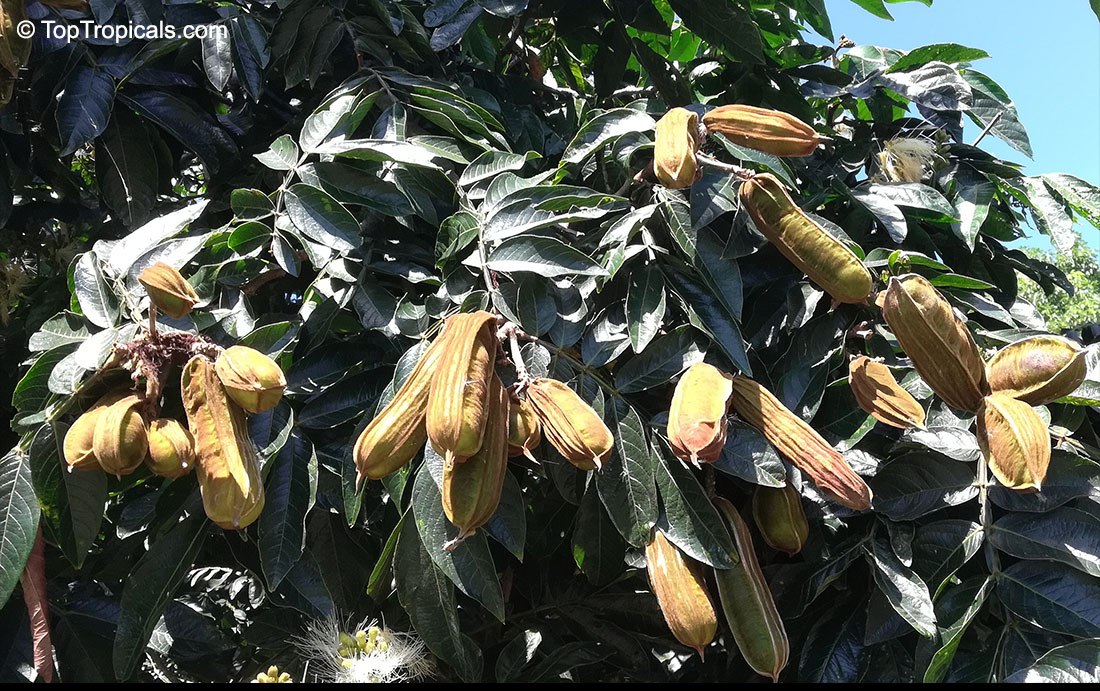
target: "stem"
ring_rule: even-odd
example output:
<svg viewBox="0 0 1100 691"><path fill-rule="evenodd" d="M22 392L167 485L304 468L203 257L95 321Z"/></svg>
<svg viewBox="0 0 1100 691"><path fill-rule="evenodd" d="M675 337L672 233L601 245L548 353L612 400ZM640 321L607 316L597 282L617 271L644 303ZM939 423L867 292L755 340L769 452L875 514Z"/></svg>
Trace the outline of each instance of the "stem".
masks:
<svg viewBox="0 0 1100 691"><path fill-rule="evenodd" d="M530 379L530 375L523 361L516 333L517 329L516 325L512 323L507 323L505 327L508 339L511 357L518 376L517 391L525 388Z"/></svg>
<svg viewBox="0 0 1100 691"><path fill-rule="evenodd" d="M977 477L979 493L980 519L986 551L987 561L993 576L998 576L1000 571L999 553L989 539L992 525L992 512L988 497L988 489L991 484L989 480L988 464L984 456L978 459L979 466Z"/></svg>
<svg viewBox="0 0 1100 691"><path fill-rule="evenodd" d="M696 153L696 160L702 165L735 175L744 180L752 178L755 174L753 171L734 164L729 164L702 153Z"/></svg>
<svg viewBox="0 0 1100 691"><path fill-rule="evenodd" d="M991 130L997 123L1004 113L1005 111L1002 110L995 114L976 139L973 141L972 146L977 146L980 142Z"/></svg>
<svg viewBox="0 0 1100 691"><path fill-rule="evenodd" d="M148 322L149 338L152 340L156 340L157 336L157 326L156 322L157 314L157 310L155 305L151 300L150 303L148 313Z"/></svg>
<svg viewBox="0 0 1100 691"><path fill-rule="evenodd" d="M517 328L516 333L517 337L529 342L538 344L546 348L555 354L570 362L575 368L583 372L594 379L604 388L617 394L618 392L617 388L610 383L599 374L598 371L554 344L537 337L532 336Z"/></svg>
<svg viewBox="0 0 1100 691"><path fill-rule="evenodd" d="M482 272L482 277L491 298L497 291L497 289L487 265L487 258L488 254L485 242L479 225L477 240L478 249Z"/></svg>

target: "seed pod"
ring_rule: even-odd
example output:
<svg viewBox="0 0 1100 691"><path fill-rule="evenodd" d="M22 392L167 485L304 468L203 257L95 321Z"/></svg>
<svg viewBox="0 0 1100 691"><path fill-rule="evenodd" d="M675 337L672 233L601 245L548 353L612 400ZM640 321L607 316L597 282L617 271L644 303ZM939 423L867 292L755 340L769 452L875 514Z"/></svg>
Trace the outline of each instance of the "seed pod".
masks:
<svg viewBox="0 0 1100 691"><path fill-rule="evenodd" d="M217 375L229 396L242 408L249 413L260 413L274 408L278 403L287 384L284 374L278 364L268 356L254 349L244 346L237 345L224 350L218 355L215 366Z"/></svg>
<svg viewBox="0 0 1100 691"><path fill-rule="evenodd" d="M857 510L865 510L871 506L871 491L865 482L853 471L844 458L808 424L784 406L770 391L751 379L739 375L734 377L731 404L735 412L746 422L761 432L780 453L809 476L818 487L844 506Z"/></svg>
<svg viewBox="0 0 1100 691"><path fill-rule="evenodd" d="M94 431L99 418L106 407L129 395L124 391L117 391L106 394L90 407L71 425L66 434L63 443L63 454L70 470L93 470L100 469L100 465L94 454Z"/></svg>
<svg viewBox="0 0 1100 691"><path fill-rule="evenodd" d="M534 379L527 389L528 398L538 416L544 436L561 455L578 468L586 471L600 468L612 451L614 440L611 432L596 412L568 386L559 381L546 378Z"/></svg>
<svg viewBox="0 0 1100 691"><path fill-rule="evenodd" d="M542 439L541 426L536 413L529 400L524 398L517 403L513 400L509 407L508 455L512 457L523 455L535 462L532 450L538 446Z"/></svg>
<svg viewBox="0 0 1100 691"><path fill-rule="evenodd" d="M1040 335L1014 342L1000 350L988 363L988 380L991 391L995 393L1005 393L1034 406L1052 402L1073 392L1085 380L1087 369L1084 350L1071 340L1055 335Z"/></svg>
<svg viewBox="0 0 1100 691"><path fill-rule="evenodd" d="M858 257L845 245L827 232L805 214L794 202L780 181L770 174L760 174L742 184L739 192L740 200L760 231L792 263L839 303L858 303L864 301L871 292L873 278Z"/></svg>
<svg viewBox="0 0 1100 691"><path fill-rule="evenodd" d="M745 105L736 104L716 107L703 115L702 121L708 131L722 134L738 145L777 156L790 157L810 156L820 143L820 137L812 127L794 116L780 111Z"/></svg>
<svg viewBox="0 0 1100 691"><path fill-rule="evenodd" d="M190 430L194 438L198 464L197 473L205 511L209 518L224 529L243 529L257 519L266 501L255 450L248 433L245 413L228 395L209 360L199 355L191 359L184 368L181 380L182 396Z"/></svg>
<svg viewBox="0 0 1100 691"><path fill-rule="evenodd" d="M448 342L431 382L426 420L427 435L433 446L445 459L460 462L476 453L482 443L486 417L485 412L490 379L494 370L497 348L493 315L485 311L460 314L449 317L445 325Z"/></svg>
<svg viewBox="0 0 1100 691"><path fill-rule="evenodd" d="M669 440L677 457L696 464L700 461L713 462L717 460L725 443L727 428L726 414L732 389L732 377L711 365L701 361L689 368L677 383L672 400L667 427Z"/></svg>
<svg viewBox="0 0 1100 691"><path fill-rule="evenodd" d="M665 620L676 639L684 645L694 649L703 657L706 646L713 641L717 628L717 615L698 565L680 551L658 530L646 548L647 570L649 581Z"/></svg>
<svg viewBox="0 0 1100 691"><path fill-rule="evenodd" d="M790 483L781 488L757 486L754 490L752 501L752 516L765 542L774 549L792 556L800 552L807 540L809 531L808 522L802 506L800 495Z"/></svg>
<svg viewBox="0 0 1100 691"><path fill-rule="evenodd" d="M916 274L890 278L883 306L883 315L902 348L923 380L949 405L970 412L976 412L985 393L989 391L983 362L972 336L966 326L955 314L947 300L924 278Z"/></svg>
<svg viewBox="0 0 1100 691"><path fill-rule="evenodd" d="M738 648L751 668L759 674L775 680L786 665L789 657L789 642L785 628L755 554L748 526L730 502L717 496L713 502L725 519L739 556L739 563L729 570L714 570L723 611Z"/></svg>
<svg viewBox="0 0 1100 691"><path fill-rule="evenodd" d="M175 268L162 262L157 262L142 271L137 280L144 286L152 304L161 312L175 319L179 319L190 313L199 300L197 295L191 286Z"/></svg>
<svg viewBox="0 0 1100 691"><path fill-rule="evenodd" d="M888 367L865 356L859 356L850 362L849 373L849 383L859 407L884 424L904 429L912 427L925 428L925 411L918 401L907 391L899 385Z"/></svg>
<svg viewBox="0 0 1100 691"><path fill-rule="evenodd" d="M444 512L448 520L459 529L459 540L466 538L491 519L499 503L507 468L509 395L494 373L491 381L484 438L480 449L465 462L445 461L443 470L442 497Z"/></svg>
<svg viewBox="0 0 1100 691"><path fill-rule="evenodd" d="M146 464L155 475L174 479L186 475L193 469L195 456L194 439L190 432L179 422L173 419L162 418L151 421L148 428L148 455L145 460Z"/></svg>
<svg viewBox="0 0 1100 691"><path fill-rule="evenodd" d="M978 441L984 457L995 477L1007 488L1022 491L1040 491L1051 457L1051 446L1047 425L1028 404L1003 393L994 393L984 399L978 412L977 421Z"/></svg>
<svg viewBox="0 0 1100 691"><path fill-rule="evenodd" d="M363 478L377 480L393 473L408 463L423 447L427 439L425 422L428 406L430 385L443 353L447 333L443 333L427 348L401 386L387 405L379 411L359 436L354 447L354 457L360 484Z"/></svg>
<svg viewBox="0 0 1100 691"><path fill-rule="evenodd" d="M119 476L128 475L138 468L144 459L148 448L148 441L146 425L141 415L140 409L143 403L142 399L135 395L129 395L106 407L97 419L93 435L93 453L99 464L106 472Z"/></svg>
<svg viewBox="0 0 1100 691"><path fill-rule="evenodd" d="M683 108L672 108L656 123L656 131L654 157L654 170L659 181L667 188L676 189L688 187L700 176L695 154L699 147L698 134L698 116L693 112Z"/></svg>

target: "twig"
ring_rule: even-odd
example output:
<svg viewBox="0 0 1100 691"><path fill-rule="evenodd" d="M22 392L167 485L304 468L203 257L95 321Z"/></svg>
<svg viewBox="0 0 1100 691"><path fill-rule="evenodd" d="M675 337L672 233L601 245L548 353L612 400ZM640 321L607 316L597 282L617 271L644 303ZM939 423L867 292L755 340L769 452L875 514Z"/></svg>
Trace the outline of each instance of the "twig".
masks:
<svg viewBox="0 0 1100 691"><path fill-rule="evenodd" d="M156 340L157 336L157 325L156 321L157 315L157 309L154 303L150 301L148 313L148 330L150 339Z"/></svg>
<svg viewBox="0 0 1100 691"><path fill-rule="evenodd" d="M992 129L997 123L1004 113L1003 110L996 113L976 139L972 142L971 146L977 146L980 142Z"/></svg>
<svg viewBox="0 0 1100 691"><path fill-rule="evenodd" d="M518 341L516 332L518 328L514 323L508 321L503 328L508 339L511 357L512 361L517 373L517 393L524 389L531 378L523 360Z"/></svg>
<svg viewBox="0 0 1100 691"><path fill-rule="evenodd" d="M697 153L696 156L698 162L703 165L735 175L744 180L750 179L755 175L754 171L733 164L729 164L702 153Z"/></svg>
<svg viewBox="0 0 1100 691"><path fill-rule="evenodd" d="M516 332L517 337L523 340L541 345L560 357L568 361L577 369L590 376L605 389L617 394L618 392L617 388L610 383L599 374L597 370L572 355L565 350L552 343L526 333L517 327Z"/></svg>

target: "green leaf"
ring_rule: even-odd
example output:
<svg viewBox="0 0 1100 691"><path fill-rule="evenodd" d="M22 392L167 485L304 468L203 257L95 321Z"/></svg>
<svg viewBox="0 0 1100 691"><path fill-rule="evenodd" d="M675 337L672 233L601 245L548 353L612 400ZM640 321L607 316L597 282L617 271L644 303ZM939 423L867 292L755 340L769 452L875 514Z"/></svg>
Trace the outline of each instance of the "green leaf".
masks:
<svg viewBox="0 0 1100 691"><path fill-rule="evenodd" d="M52 395L49 386L50 377L56 366L71 355L74 349L71 344L59 346L47 351L36 358L34 362L16 385L13 393L12 404L20 413L36 412L44 409Z"/></svg>
<svg viewBox="0 0 1100 691"><path fill-rule="evenodd" d="M857 682L864 652L864 625L866 614L863 607L839 607L827 617L819 618L809 631L802 649L798 667L798 681L809 683L850 683Z"/></svg>
<svg viewBox="0 0 1100 691"><path fill-rule="evenodd" d="M1100 577L1100 518L1089 513L1066 506L1041 514L1014 513L1006 515L994 523L989 539L999 550L1023 559L1064 563L1093 576Z"/></svg>
<svg viewBox="0 0 1100 691"><path fill-rule="evenodd" d="M231 194L231 206L235 215L241 220L254 220L268 217L274 213L274 206L269 197L260 190L252 189L235 189Z"/></svg>
<svg viewBox="0 0 1100 691"><path fill-rule="evenodd" d="M134 674L145 655L145 649L153 630L169 601L190 570L205 540L210 525L202 512L194 514L172 527L156 540L132 570L125 581L113 651L113 663L116 676L120 681L128 679Z"/></svg>
<svg viewBox="0 0 1100 691"><path fill-rule="evenodd" d="M540 156L535 152L527 152L527 154L520 154L498 151L487 151L479 156L465 168L458 181L459 187L467 187L479 182L492 178L506 171L520 170L526 162Z"/></svg>
<svg viewBox="0 0 1100 691"><path fill-rule="evenodd" d="M933 212L930 217L935 220L957 220L955 216L955 209L940 192L929 186L919 183L901 183L903 184L881 185L872 184L869 188L870 193L890 200L895 204L899 206Z"/></svg>
<svg viewBox="0 0 1100 691"><path fill-rule="evenodd" d="M913 568L929 586L934 599L951 577L978 552L983 542L984 533L980 524L968 520L956 519L946 519L925 524L917 527L912 545L913 557Z"/></svg>
<svg viewBox="0 0 1100 691"><path fill-rule="evenodd" d="M971 173L964 176L961 169L958 177L959 181L958 196L955 202L956 217L960 220L951 226L956 235L966 243L968 248L973 251L978 234L988 215L997 187L979 174Z"/></svg>
<svg viewBox="0 0 1100 691"><path fill-rule="evenodd" d="M1033 155L1030 142L1024 126L1020 123L1014 103L1001 86L984 74L968 68L959 70L959 73L970 86L972 93L972 101L970 109L965 112L982 128L992 125L990 132L1018 151L1030 157Z"/></svg>
<svg viewBox="0 0 1100 691"><path fill-rule="evenodd" d="M1100 499L1100 464L1060 449L1054 449L1041 492L1031 493L1022 493L999 486L992 487L989 492L989 497L994 504L1009 511L1035 512L1039 513L1049 511L1079 497L1088 497L1095 500Z"/></svg>
<svg viewBox="0 0 1100 691"><path fill-rule="evenodd" d="M271 462L265 485L265 506L257 522L258 533L257 544L260 555L260 563L270 588L275 590L302 554L305 546L305 527L306 515L313 503L317 482L317 458L309 441L293 432Z"/></svg>
<svg viewBox="0 0 1100 691"><path fill-rule="evenodd" d="M865 549L873 569L874 578L879 588L895 611L923 636L930 637L936 634L936 620L931 598L926 585L917 574L900 561L885 541L875 540Z"/></svg>
<svg viewBox="0 0 1100 691"><path fill-rule="evenodd" d="M626 393L632 393L667 384L674 377L683 372L692 365L703 360L706 353L705 344L697 331L689 326L681 326L654 341L644 353L633 358L618 370L615 376L615 383L619 391Z"/></svg>
<svg viewBox="0 0 1100 691"><path fill-rule="evenodd" d="M666 309L666 294L663 276L657 268L648 264L642 270L631 273L628 279L626 306L628 332L632 347L636 353L641 353L657 334L663 321Z"/></svg>
<svg viewBox="0 0 1100 691"><path fill-rule="evenodd" d="M118 299L108 286L105 280L98 260L94 252L86 252L80 256L74 268L74 294L80 305L81 311L88 320L99 327L110 328L119 321L119 304Z"/></svg>
<svg viewBox="0 0 1100 691"><path fill-rule="evenodd" d="M315 187L302 183L298 183L290 187L285 194L285 201L287 213L294 224L304 235L317 242L338 252L346 252L361 246L362 240L359 231L359 224L347 209L327 193Z"/></svg>
<svg viewBox="0 0 1100 691"><path fill-rule="evenodd" d="M760 64L764 63L763 44L758 28L751 15L737 4L727 0L670 0L670 4L676 14L689 29L706 41L723 48L739 61Z"/></svg>
<svg viewBox="0 0 1100 691"><path fill-rule="evenodd" d="M81 65L70 72L56 105L56 123L62 142L60 156L65 157L72 154L83 145L101 134L108 125L115 94L115 82L106 71Z"/></svg>
<svg viewBox="0 0 1100 691"><path fill-rule="evenodd" d="M600 397L593 401L593 407L603 418L613 433L614 445L612 452L600 471L595 474L596 486L601 500L613 524L626 542L636 547L643 547L649 542L651 530L657 521L658 507L654 473L659 462L647 440L644 425L637 411L620 396L612 396L609 402Z"/></svg>
<svg viewBox="0 0 1100 691"><path fill-rule="evenodd" d="M485 526L486 532L513 555L518 561L523 562L527 530L527 507L523 493L513 474L509 472L505 476L500 499L496 510Z"/></svg>
<svg viewBox="0 0 1100 691"><path fill-rule="evenodd" d="M963 606L961 614L949 625L939 630L940 646L933 656L923 678L924 683L940 683L946 674L967 629L982 607L993 588L994 581L991 576L972 580L949 592L949 596ZM937 613L943 609L942 604L937 602Z"/></svg>
<svg viewBox="0 0 1100 691"><path fill-rule="evenodd" d="M874 494L873 505L876 510L897 521L911 520L940 509L965 503L977 496L973 472L967 465L936 454L912 453L900 457L890 462L869 481Z"/></svg>
<svg viewBox="0 0 1100 691"><path fill-rule="evenodd" d="M591 276L605 275L606 271L587 255L558 240L547 237L524 236L510 238L499 244L489 255L486 264L491 270L506 272L523 272L532 273L549 278L574 275Z"/></svg>
<svg viewBox="0 0 1100 691"><path fill-rule="evenodd" d="M592 585L599 586L608 584L624 569L625 543L604 509L597 492L590 488L582 498L576 515L571 544L573 559Z"/></svg>
<svg viewBox="0 0 1100 691"><path fill-rule="evenodd" d="M271 143L268 151L255 155L256 159L269 168L276 170L287 171L294 170L297 166L300 156L298 148L292 137L287 134L283 134Z"/></svg>
<svg viewBox="0 0 1100 691"><path fill-rule="evenodd" d="M736 552L723 520L692 473L673 454L662 439L659 443L663 462L658 462L656 471L657 483L665 513L657 525L669 539L692 558L719 569L731 568L736 562Z"/></svg>
<svg viewBox="0 0 1100 691"><path fill-rule="evenodd" d="M526 333L535 336L541 336L552 328L558 316L555 302L551 290L552 286L549 282L533 276L523 275L515 283L500 283L498 291L493 294L494 303L508 319L519 324Z"/></svg>
<svg viewBox="0 0 1100 691"><path fill-rule="evenodd" d="M1074 642L1054 649L1048 652L1032 665L1016 672L1003 681L1010 683L1100 683L1100 640L1088 639ZM1100 2L1093 0L1094 10L1100 18Z"/></svg>
<svg viewBox="0 0 1100 691"><path fill-rule="evenodd" d="M542 634L536 630L527 630L519 633L502 649L495 665L495 678L498 683L518 681L519 672L534 659L534 655L543 639Z"/></svg>
<svg viewBox="0 0 1100 691"><path fill-rule="evenodd" d="M721 352L727 357L732 365L747 376L752 376L752 371L739 325L707 288L682 272L673 270L664 272L674 290L686 304L689 310L689 323L708 334Z"/></svg>
<svg viewBox="0 0 1100 691"><path fill-rule="evenodd" d="M969 62L990 57L984 50L972 48L953 43L942 43L919 47L908 52L888 69L886 73L905 71L921 66L934 61L949 63Z"/></svg>
<svg viewBox="0 0 1100 691"><path fill-rule="evenodd" d="M1028 177L1024 179L1028 198L1036 222L1040 230L1050 237L1052 244L1060 251L1068 251L1076 241L1076 235L1073 230L1073 224L1071 215L1066 209L1064 204L1053 196L1041 177Z"/></svg>
<svg viewBox="0 0 1100 691"><path fill-rule="evenodd" d="M561 157L562 163L579 163L610 141L626 134L652 131L656 123L646 112L632 108L615 108L601 113L589 120L579 129Z"/></svg>
<svg viewBox="0 0 1100 691"><path fill-rule="evenodd" d="M83 318L75 313L66 311L60 313L43 323L36 332L30 336L28 348L32 353L45 351L65 345L72 344L77 344L85 340L90 334L88 326Z"/></svg>
<svg viewBox="0 0 1100 691"><path fill-rule="evenodd" d="M627 201L617 196L581 187L562 185L540 185L532 187L523 187L507 194L493 206L483 210L487 218L482 235L488 241L497 241L539 229L561 224L601 218L611 213L625 210L628 206Z"/></svg>
<svg viewBox="0 0 1100 691"><path fill-rule="evenodd" d="M1041 175L1041 178L1054 193L1061 198L1076 212L1087 219L1094 226L1100 229L1100 188L1074 176L1062 173Z"/></svg>
<svg viewBox="0 0 1100 691"><path fill-rule="evenodd" d="M783 487L786 483L786 469L776 450L758 430L742 422L735 420L728 420L726 441L719 457L712 466L717 470L750 483L770 487Z"/></svg>
<svg viewBox="0 0 1100 691"><path fill-rule="evenodd" d="M28 455L15 447L0 459L0 539L0 603L6 603L23 572L26 561L33 546L38 528L41 512L31 480L31 470Z"/></svg>
<svg viewBox="0 0 1100 691"><path fill-rule="evenodd" d="M1020 561L1001 572L997 586L998 597L1004 606L1016 615L1045 629L1077 637L1100 638L1100 583L1096 579L1062 564L1046 562Z"/></svg>

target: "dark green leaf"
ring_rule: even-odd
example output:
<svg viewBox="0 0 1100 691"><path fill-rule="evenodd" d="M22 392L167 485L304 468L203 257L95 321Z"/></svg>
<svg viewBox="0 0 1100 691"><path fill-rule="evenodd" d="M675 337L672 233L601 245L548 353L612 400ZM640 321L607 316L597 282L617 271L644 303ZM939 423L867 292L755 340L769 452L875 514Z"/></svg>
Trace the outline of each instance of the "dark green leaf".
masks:
<svg viewBox="0 0 1100 691"><path fill-rule="evenodd" d="M3 538L0 542L0 602L6 603L21 575L26 561L34 542L41 512L31 481L31 470L28 455L16 448L0 458L0 534Z"/></svg>
<svg viewBox="0 0 1100 691"><path fill-rule="evenodd" d="M911 520L940 509L965 503L977 496L973 472L967 465L936 454L914 453L897 458L880 470L870 482L874 494L873 507L894 520Z"/></svg>
<svg viewBox="0 0 1100 691"><path fill-rule="evenodd" d="M1096 579L1062 564L1046 562L1021 561L1005 569L998 579L997 594L1004 606L1018 616L1043 628L1073 636L1091 638L1100 638L1100 584Z"/></svg>
<svg viewBox="0 0 1100 691"><path fill-rule="evenodd" d="M994 523L989 539L1000 550L1019 558L1042 561L1061 562L1093 576L1100 577L1100 518L1065 505L1048 513L1040 514L1015 513L1006 515Z"/></svg>
<svg viewBox="0 0 1100 691"><path fill-rule="evenodd" d="M663 462L658 463L656 473L658 487L665 513L658 525L671 541L692 558L719 569L731 568L736 562L736 552L723 520L714 507L703 488L693 475L671 451L662 440L659 445Z"/></svg>
<svg viewBox="0 0 1100 691"><path fill-rule="evenodd" d="M305 517L313 502L317 480L317 459L310 442L297 434L291 434L279 453L270 461L271 468L267 476L264 509L258 520L258 545L261 565L270 588L275 590L289 571L301 556L305 545Z"/></svg>
<svg viewBox="0 0 1100 691"><path fill-rule="evenodd" d="M651 530L657 519L658 509L654 472L660 461L655 455L647 439L643 423L637 411L621 397L613 396L609 400L599 399L594 402L594 408L603 413L603 417L614 437L614 446L611 454L595 477L599 496L614 525L625 540L636 548L648 544Z"/></svg>

